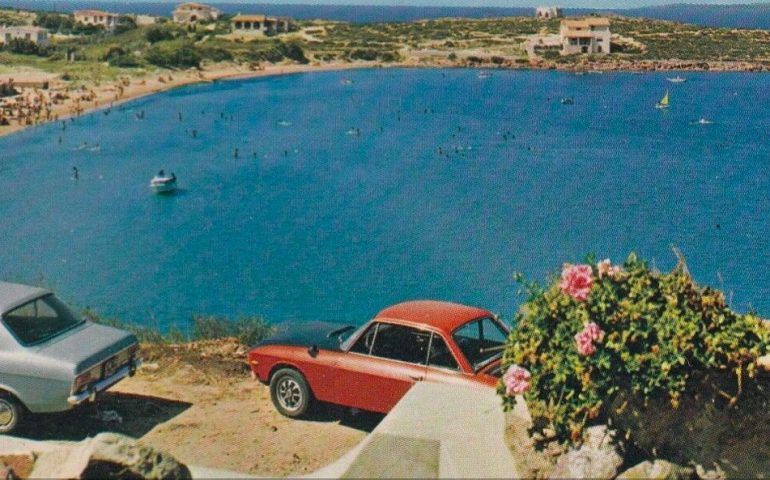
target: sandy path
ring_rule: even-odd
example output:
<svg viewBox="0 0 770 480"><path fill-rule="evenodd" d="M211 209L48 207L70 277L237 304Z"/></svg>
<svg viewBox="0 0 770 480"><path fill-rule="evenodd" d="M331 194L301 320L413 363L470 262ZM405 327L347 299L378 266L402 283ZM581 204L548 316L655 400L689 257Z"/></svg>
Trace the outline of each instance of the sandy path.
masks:
<svg viewBox="0 0 770 480"><path fill-rule="evenodd" d="M268 388L250 377L245 360L246 347L230 341L215 341L196 346L143 346L145 365L133 378L126 379L109 390L97 404L65 413L31 416L18 432L18 436L41 440L80 440L103 431L111 431L128 435L171 454L184 463L270 477L295 476L312 472L336 460L360 442L382 419L381 415L362 413L354 416L347 409L321 405L305 420L294 420L281 416L272 405Z"/></svg>
<svg viewBox="0 0 770 480"><path fill-rule="evenodd" d="M365 430L344 425L345 419L350 419L350 415L332 408L323 410L311 420L290 420L277 413L270 401L268 388L250 378L213 385L185 380L186 373L183 369L180 374L172 377L139 375L120 384L113 391L188 403L185 410L157 425L140 438L144 441L173 455L181 461L198 465L268 476L283 476L309 473L337 459L362 440L366 434ZM343 419L335 418L335 413Z"/></svg>

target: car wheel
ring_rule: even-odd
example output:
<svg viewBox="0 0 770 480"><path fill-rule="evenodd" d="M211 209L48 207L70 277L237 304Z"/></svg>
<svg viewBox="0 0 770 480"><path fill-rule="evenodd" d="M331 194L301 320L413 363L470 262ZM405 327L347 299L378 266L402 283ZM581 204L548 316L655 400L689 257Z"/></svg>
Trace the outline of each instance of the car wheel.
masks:
<svg viewBox="0 0 770 480"><path fill-rule="evenodd" d="M302 416L308 409L312 401L312 394L306 380L302 374L294 369L285 368L277 371L272 377L270 384L271 399L277 410L282 414L288 417L294 418Z"/></svg>
<svg viewBox="0 0 770 480"><path fill-rule="evenodd" d="M23 413L23 408L19 402L9 394L0 394L0 434L7 434L12 432L17 428L21 421Z"/></svg>

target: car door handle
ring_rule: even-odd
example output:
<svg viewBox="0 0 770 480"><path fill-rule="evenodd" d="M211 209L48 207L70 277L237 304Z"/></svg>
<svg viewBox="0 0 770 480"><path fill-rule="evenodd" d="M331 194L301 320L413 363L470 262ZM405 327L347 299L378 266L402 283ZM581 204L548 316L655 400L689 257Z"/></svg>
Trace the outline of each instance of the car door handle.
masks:
<svg viewBox="0 0 770 480"><path fill-rule="evenodd" d="M415 375L409 375L409 378L415 381L420 381L424 380L424 378L423 376Z"/></svg>

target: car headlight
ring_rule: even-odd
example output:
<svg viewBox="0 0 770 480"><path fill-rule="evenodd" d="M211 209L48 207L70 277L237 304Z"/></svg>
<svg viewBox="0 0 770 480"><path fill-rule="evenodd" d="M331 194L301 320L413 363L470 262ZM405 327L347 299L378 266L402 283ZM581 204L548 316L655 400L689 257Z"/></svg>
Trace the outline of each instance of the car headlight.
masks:
<svg viewBox="0 0 770 480"><path fill-rule="evenodd" d="M96 365L77 376L75 380L74 387L74 392L79 392L82 388L90 383L99 379L101 372L101 365Z"/></svg>

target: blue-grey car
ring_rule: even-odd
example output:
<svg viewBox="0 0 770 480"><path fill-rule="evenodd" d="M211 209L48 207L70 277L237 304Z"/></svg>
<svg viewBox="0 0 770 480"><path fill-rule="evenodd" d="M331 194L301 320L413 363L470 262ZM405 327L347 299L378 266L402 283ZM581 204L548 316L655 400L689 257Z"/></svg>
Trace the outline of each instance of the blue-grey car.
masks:
<svg viewBox="0 0 770 480"><path fill-rule="evenodd" d="M95 400L98 393L105 390L127 376L133 375L139 365L137 339L133 334L119 329L92 323L75 314L49 290L19 284L0 282L0 433L9 433L17 427L27 412L36 413L64 411L84 402Z"/></svg>

